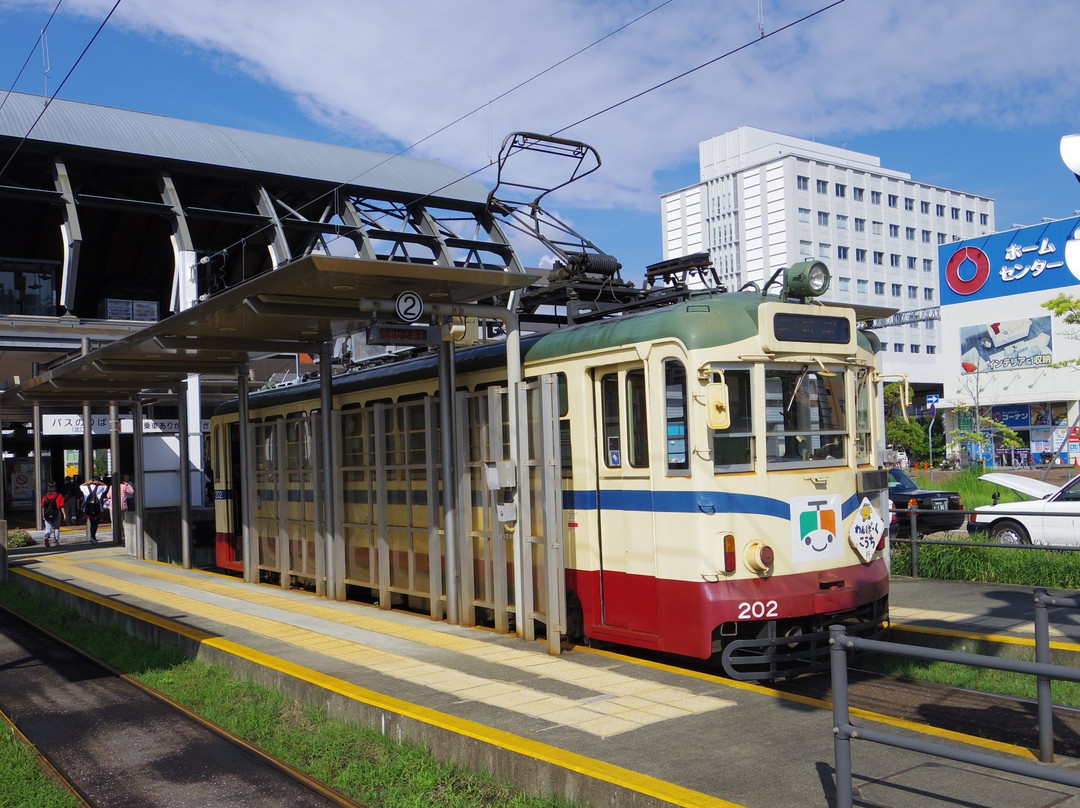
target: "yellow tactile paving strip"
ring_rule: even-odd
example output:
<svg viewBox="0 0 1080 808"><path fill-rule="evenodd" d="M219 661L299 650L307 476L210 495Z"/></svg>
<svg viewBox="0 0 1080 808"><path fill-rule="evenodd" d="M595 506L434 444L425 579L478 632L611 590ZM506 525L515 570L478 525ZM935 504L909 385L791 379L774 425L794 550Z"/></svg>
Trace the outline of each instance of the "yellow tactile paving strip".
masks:
<svg viewBox="0 0 1080 808"><path fill-rule="evenodd" d="M970 637L1017 645L1026 645L1034 647L1034 620L1019 620L990 616L982 617L939 610L890 606L890 619L894 627L914 631L925 630L957 636ZM1049 633L1054 649L1080 651L1080 646L1051 621ZM984 632L976 635L971 630L964 632L940 628L923 629L918 622L951 625L962 624ZM1007 635L1000 632L1015 631L1021 632L1023 636Z"/></svg>
<svg viewBox="0 0 1080 808"><path fill-rule="evenodd" d="M279 595L262 588L245 588L218 583L212 575L200 576L171 571L169 567L143 563L136 569L127 561L105 557L76 559L70 556L49 558L49 566L92 584L107 587L116 592L158 603L191 615L234 625L243 630L376 672L469 700L520 713L605 738L671 718L685 717L735 705L732 701L694 694L690 691L643 680L521 648L509 648L447 633L365 616L360 612L320 605L317 601ZM591 695L580 699L567 698L505 680L479 676L277 620L247 613L242 605L231 609L198 599L93 571L92 566L104 566L253 606L275 608L353 628L415 642L588 689Z"/></svg>

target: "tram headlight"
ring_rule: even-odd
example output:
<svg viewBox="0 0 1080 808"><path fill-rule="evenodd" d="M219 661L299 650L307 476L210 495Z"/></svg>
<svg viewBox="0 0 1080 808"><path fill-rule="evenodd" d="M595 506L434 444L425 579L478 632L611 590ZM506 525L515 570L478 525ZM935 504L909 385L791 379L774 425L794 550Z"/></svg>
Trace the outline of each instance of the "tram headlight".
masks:
<svg viewBox="0 0 1080 808"><path fill-rule="evenodd" d="M759 539L754 539L747 545L744 555L745 564L751 571L757 574L765 574L770 572L775 561L775 554L771 546Z"/></svg>
<svg viewBox="0 0 1080 808"><path fill-rule="evenodd" d="M827 267L822 261L807 261L794 264L784 271L784 286L785 296L799 298L816 297L825 293L829 287L831 276Z"/></svg>

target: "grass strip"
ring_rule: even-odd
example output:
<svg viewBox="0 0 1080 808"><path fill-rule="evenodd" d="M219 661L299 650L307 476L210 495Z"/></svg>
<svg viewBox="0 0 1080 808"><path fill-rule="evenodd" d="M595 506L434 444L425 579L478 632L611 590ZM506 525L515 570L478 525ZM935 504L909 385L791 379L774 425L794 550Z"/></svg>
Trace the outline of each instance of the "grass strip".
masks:
<svg viewBox="0 0 1080 808"><path fill-rule="evenodd" d="M79 808L79 800L49 777L39 764L31 747L15 734L6 723L0 723L0 808Z"/></svg>
<svg viewBox="0 0 1080 808"><path fill-rule="evenodd" d="M187 658L175 651L132 637L117 628L95 624L49 598L31 595L14 583L0 586L1 604L206 718L356 801L377 808L572 808L572 804L558 799L530 797L481 773L474 773L436 760L420 745L393 742L372 729L329 719L322 710L299 706L276 691L232 676L227 670ZM0 756L0 788L13 773L8 772L9 755ZM30 800L8 803L0 796L0 805L49 806L54 804Z"/></svg>

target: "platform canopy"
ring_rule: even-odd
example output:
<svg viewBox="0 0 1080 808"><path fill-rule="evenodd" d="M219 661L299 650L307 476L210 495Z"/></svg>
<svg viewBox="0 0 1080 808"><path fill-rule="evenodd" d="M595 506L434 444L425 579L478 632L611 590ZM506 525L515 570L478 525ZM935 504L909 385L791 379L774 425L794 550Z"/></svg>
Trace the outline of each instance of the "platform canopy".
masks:
<svg viewBox="0 0 1080 808"><path fill-rule="evenodd" d="M205 385L218 381L234 387L238 368L258 358L283 354L318 353L323 343L367 329L372 315L360 312L360 299L391 299L409 290L427 302L443 304L467 304L502 296L530 285L536 279L528 274L493 270L453 268L424 264L310 255L240 284L124 338L43 371L4 395L44 403L107 403L130 400L134 394L163 394L177 391L179 382L191 374L200 374Z"/></svg>

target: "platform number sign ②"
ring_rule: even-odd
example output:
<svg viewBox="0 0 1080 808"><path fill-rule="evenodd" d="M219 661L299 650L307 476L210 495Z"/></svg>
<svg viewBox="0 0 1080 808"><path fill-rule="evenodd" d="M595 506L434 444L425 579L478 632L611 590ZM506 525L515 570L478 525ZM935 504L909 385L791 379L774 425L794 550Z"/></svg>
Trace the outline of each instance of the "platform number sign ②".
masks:
<svg viewBox="0 0 1080 808"><path fill-rule="evenodd" d="M403 322L407 324L411 324L417 322L423 313L424 306L423 301L418 293L410 291L403 291L395 298L395 312L398 318Z"/></svg>

